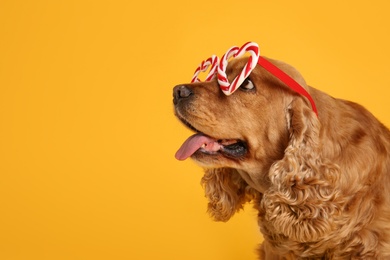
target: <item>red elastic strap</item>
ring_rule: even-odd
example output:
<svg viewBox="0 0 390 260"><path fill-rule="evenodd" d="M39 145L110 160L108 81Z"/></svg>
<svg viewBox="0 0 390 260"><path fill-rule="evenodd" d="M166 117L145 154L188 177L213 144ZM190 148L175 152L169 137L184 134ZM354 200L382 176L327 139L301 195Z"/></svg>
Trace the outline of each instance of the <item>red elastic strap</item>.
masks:
<svg viewBox="0 0 390 260"><path fill-rule="evenodd" d="M284 72L264 58L260 56L258 62L259 66L260 65L272 74L278 78L294 91L307 98L311 104L313 110L318 117L318 114L317 109L313 99L307 91L298 83Z"/></svg>

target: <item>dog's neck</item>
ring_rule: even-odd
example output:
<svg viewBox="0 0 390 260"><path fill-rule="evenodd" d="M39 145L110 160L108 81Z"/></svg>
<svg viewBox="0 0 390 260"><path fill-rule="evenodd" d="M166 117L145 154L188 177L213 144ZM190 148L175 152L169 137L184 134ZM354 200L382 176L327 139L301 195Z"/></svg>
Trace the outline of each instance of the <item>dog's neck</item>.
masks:
<svg viewBox="0 0 390 260"><path fill-rule="evenodd" d="M254 172L249 172L237 169L237 171L240 175L250 187L254 189L260 193L265 193L265 191L269 189L270 185L269 179L267 174L257 173L258 170L254 170ZM256 178L252 177L256 175Z"/></svg>

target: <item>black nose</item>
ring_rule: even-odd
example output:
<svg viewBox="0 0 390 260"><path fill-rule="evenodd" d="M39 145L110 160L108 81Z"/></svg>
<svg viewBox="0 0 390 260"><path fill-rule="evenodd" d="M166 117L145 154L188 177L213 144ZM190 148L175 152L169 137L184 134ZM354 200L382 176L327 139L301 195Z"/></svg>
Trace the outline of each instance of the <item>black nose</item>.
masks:
<svg viewBox="0 0 390 260"><path fill-rule="evenodd" d="M174 87L173 92L174 101L173 99L174 104L178 104L177 103L180 99L184 99L189 97L193 94L192 90L188 87L183 85L181 85Z"/></svg>

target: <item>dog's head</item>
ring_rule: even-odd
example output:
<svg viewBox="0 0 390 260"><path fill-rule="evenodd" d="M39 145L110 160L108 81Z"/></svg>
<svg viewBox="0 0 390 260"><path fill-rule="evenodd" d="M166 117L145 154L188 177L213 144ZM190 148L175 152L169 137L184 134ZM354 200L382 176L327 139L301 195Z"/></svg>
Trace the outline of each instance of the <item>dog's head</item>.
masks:
<svg viewBox="0 0 390 260"><path fill-rule="evenodd" d="M285 157L286 148L293 145L298 146L305 138L310 137L308 142L316 142L315 137L311 138L313 134L318 135L319 122L308 100L294 91L272 74L258 64L246 79L233 94L227 96L221 90L216 77L209 81L178 85L173 89L173 99L175 114L184 124L195 132L182 146L176 154L176 159L183 160L190 157L206 169L206 174L203 180L207 195L210 199L209 210L215 219L224 221L230 218L236 210L241 208L242 203L251 199L254 191L262 195L271 185L271 177L269 173L271 166ZM287 74L304 88L309 89L300 73L292 67L282 62L265 59ZM248 58L239 58L229 62L226 73L230 81L238 75L247 62Z"/></svg>
<svg viewBox="0 0 390 260"><path fill-rule="evenodd" d="M179 85L174 88L174 96L175 114L182 122L197 133L186 141L176 155L178 159L185 159L190 156L199 163L207 168L226 167L241 169L258 168L258 163L267 164L281 158L288 141L288 135L287 114L294 99L297 95L287 87L277 78L258 65L241 85L238 90L228 97L222 92L215 77L210 81ZM230 80L237 76L247 61L247 57L230 61L226 71ZM302 85L306 86L305 82L299 73L293 68L281 62L272 61Z"/></svg>

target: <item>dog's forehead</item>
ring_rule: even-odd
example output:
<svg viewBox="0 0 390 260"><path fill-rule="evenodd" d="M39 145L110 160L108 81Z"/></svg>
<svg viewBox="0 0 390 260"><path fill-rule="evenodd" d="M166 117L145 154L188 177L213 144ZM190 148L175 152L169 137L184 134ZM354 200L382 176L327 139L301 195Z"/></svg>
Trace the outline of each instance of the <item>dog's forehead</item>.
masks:
<svg viewBox="0 0 390 260"><path fill-rule="evenodd" d="M246 64L247 64L249 57L239 57L241 58L237 58L230 60L226 68L226 74L230 82L231 81L243 70L243 69Z"/></svg>
<svg viewBox="0 0 390 260"><path fill-rule="evenodd" d="M244 57L240 58L234 59L230 61L229 62L226 69L226 74L229 75L236 72L237 75L243 68L248 61L249 57Z"/></svg>

